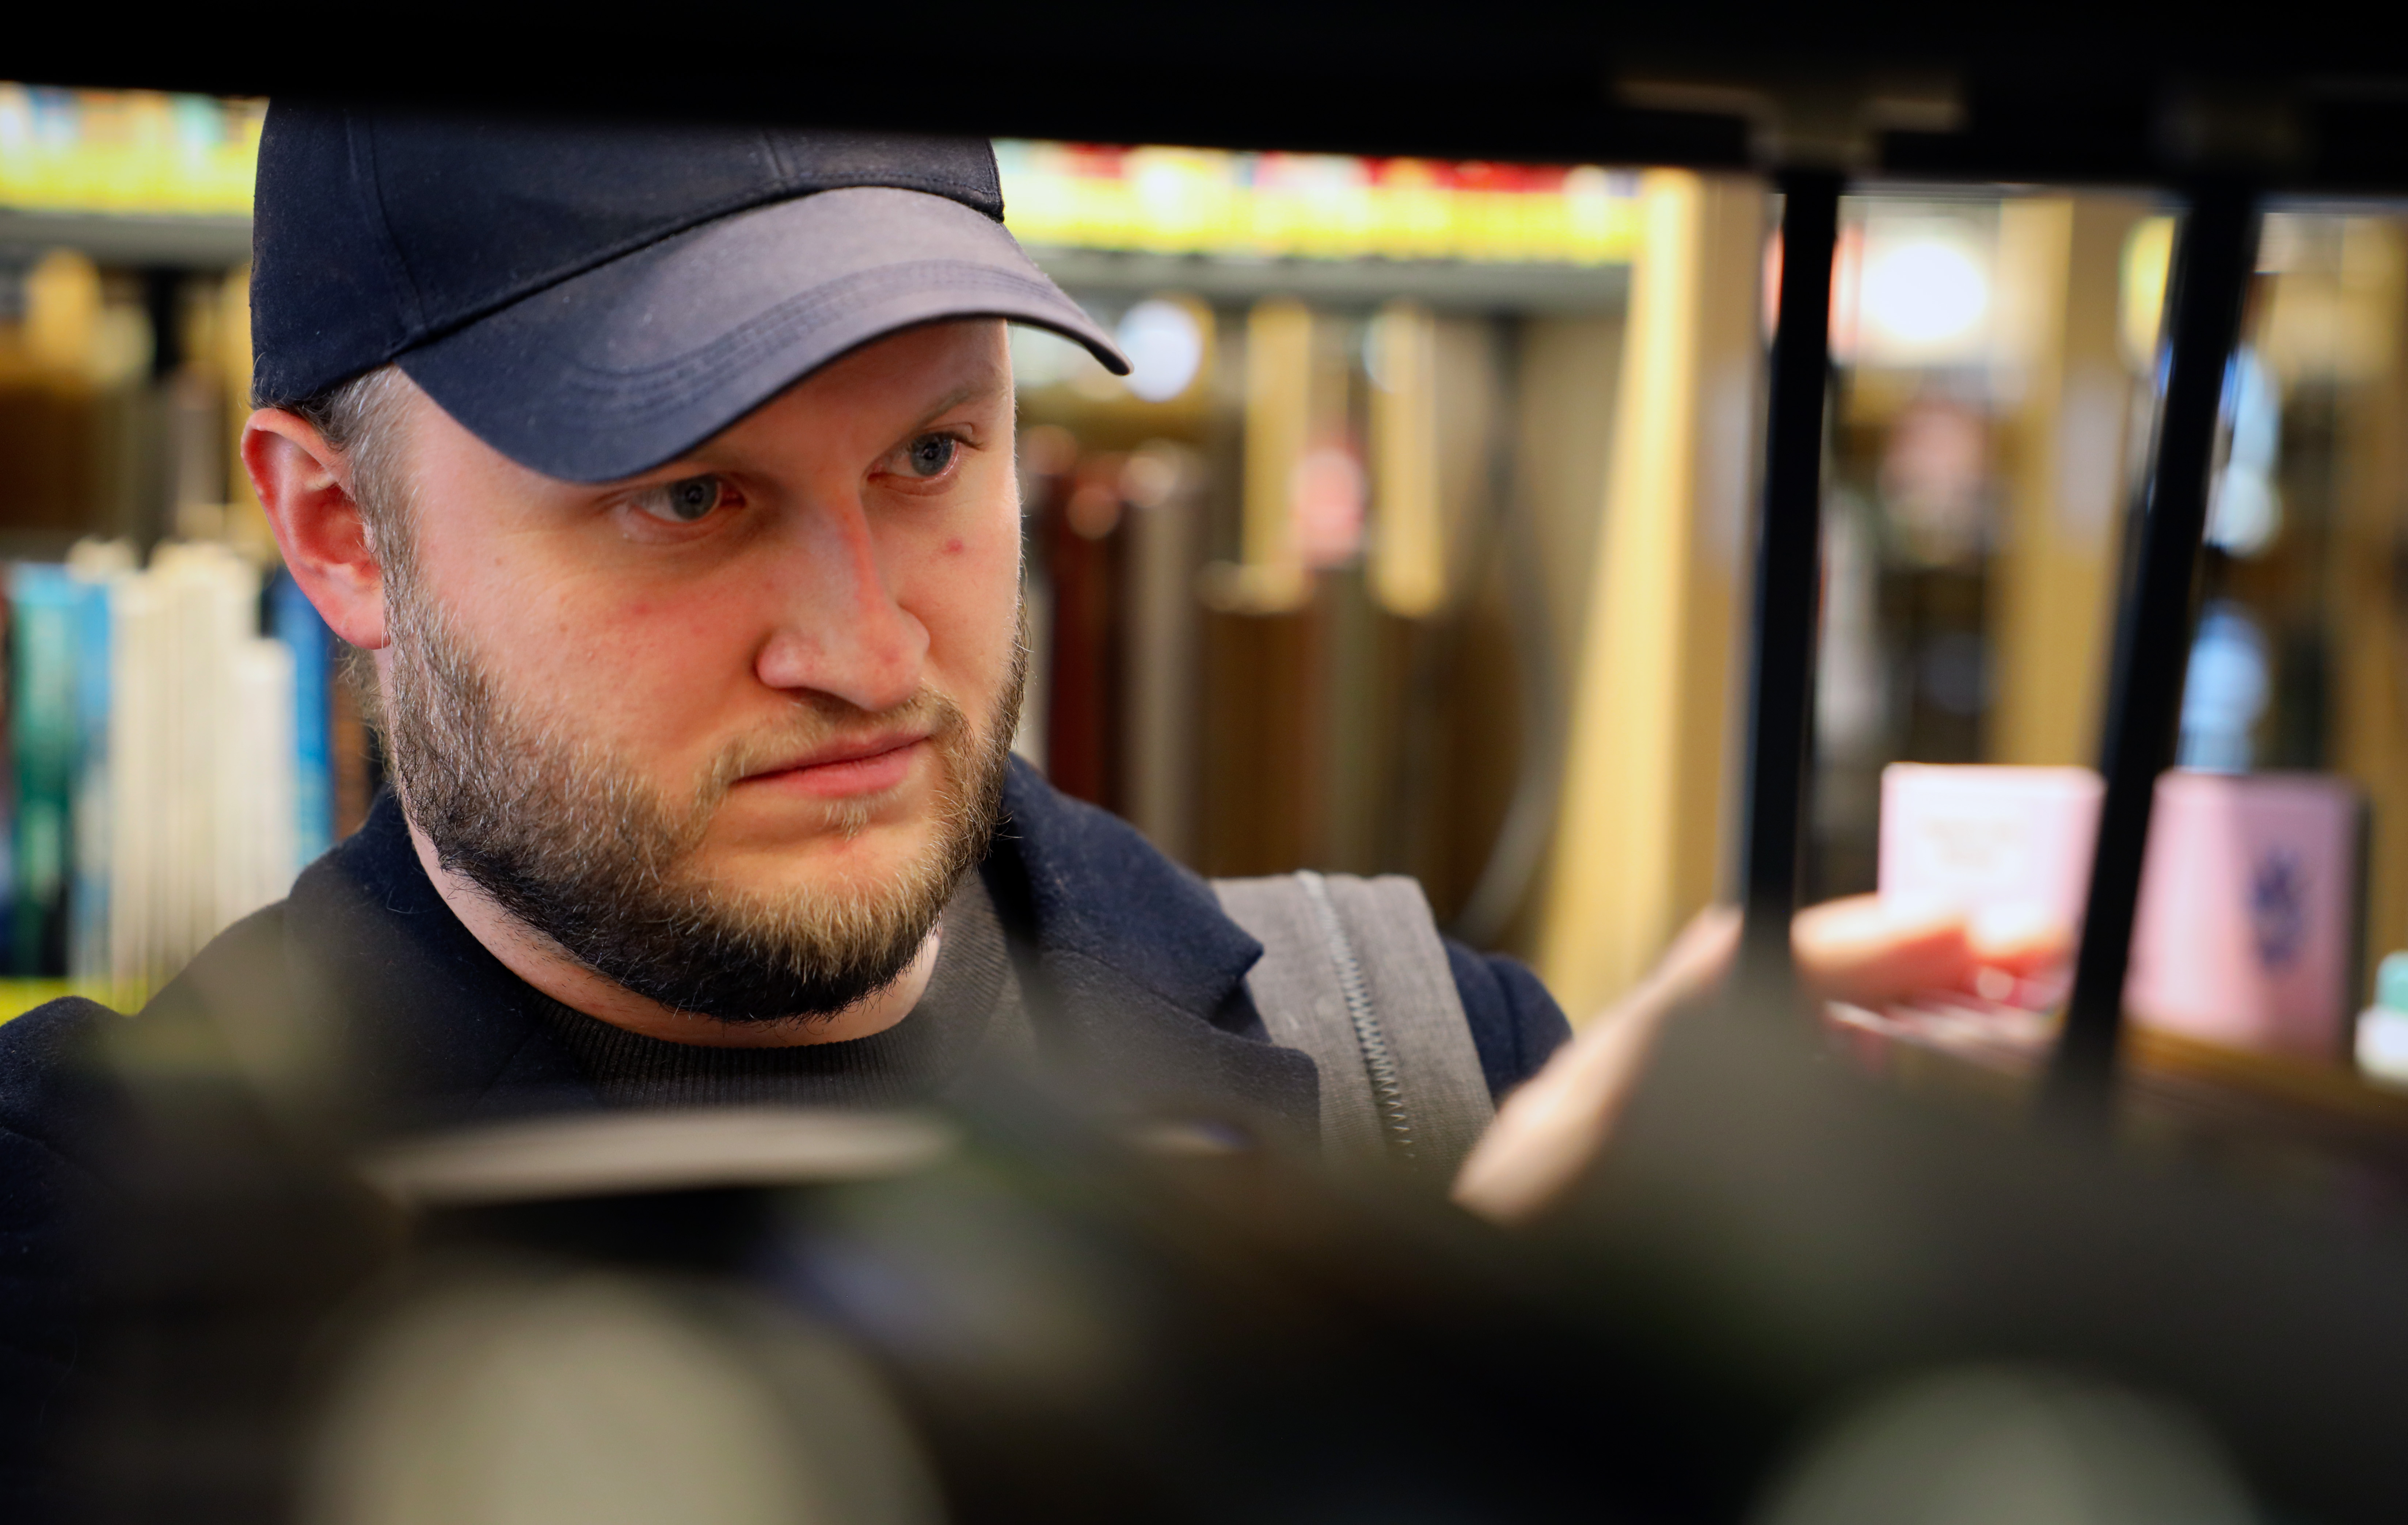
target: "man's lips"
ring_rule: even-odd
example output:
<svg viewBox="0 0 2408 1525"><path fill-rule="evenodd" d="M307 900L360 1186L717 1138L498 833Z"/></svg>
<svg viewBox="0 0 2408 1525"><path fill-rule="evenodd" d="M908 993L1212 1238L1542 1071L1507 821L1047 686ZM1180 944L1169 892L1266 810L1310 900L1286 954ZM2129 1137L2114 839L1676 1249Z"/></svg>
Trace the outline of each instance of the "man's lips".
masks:
<svg viewBox="0 0 2408 1525"><path fill-rule="evenodd" d="M738 784L767 786L824 798L880 791L904 781L929 738L925 733L902 733L829 744L744 777Z"/></svg>

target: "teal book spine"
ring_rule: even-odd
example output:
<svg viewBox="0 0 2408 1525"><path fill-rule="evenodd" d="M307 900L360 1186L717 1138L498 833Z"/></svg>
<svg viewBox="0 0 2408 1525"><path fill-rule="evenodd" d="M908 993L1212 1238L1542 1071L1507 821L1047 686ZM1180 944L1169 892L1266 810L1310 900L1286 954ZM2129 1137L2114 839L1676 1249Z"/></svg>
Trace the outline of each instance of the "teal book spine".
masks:
<svg viewBox="0 0 2408 1525"><path fill-rule="evenodd" d="M15 974L57 977L67 973L67 889L73 844L73 798L77 767L75 667L76 588L63 565L18 563L9 574L12 638L10 730L16 799L13 838L14 898L11 959Z"/></svg>
<svg viewBox="0 0 2408 1525"><path fill-rule="evenodd" d="M286 645L294 658L295 706L294 718L295 834L296 861L303 865L313 862L333 845L335 787L331 710L335 637L289 572L278 572L268 594L271 634Z"/></svg>
<svg viewBox="0 0 2408 1525"><path fill-rule="evenodd" d="M112 762L110 727L112 672L111 590L108 581L78 577L72 580L74 645L73 663L76 774L73 801L72 862L68 899L68 974L81 981L105 982L111 971L110 848Z"/></svg>

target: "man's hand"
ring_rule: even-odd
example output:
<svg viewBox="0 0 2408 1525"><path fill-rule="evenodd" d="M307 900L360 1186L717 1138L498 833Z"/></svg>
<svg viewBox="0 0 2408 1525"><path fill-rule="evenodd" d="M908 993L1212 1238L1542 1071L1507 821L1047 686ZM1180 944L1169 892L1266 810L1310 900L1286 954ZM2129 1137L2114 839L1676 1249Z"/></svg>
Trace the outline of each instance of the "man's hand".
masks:
<svg viewBox="0 0 2408 1525"><path fill-rule="evenodd" d="M1617 1004L1591 1020L1530 1079L1511 1094L1456 1176L1452 1197L1461 1205L1500 1223L1525 1222L1556 1201L1601 1149L1625 1100L1637 1080L1662 1019L1671 1010L1715 987L1727 973L1738 948L1742 920L1738 911L1716 905L1698 914L1675 940L1656 968Z"/></svg>
<svg viewBox="0 0 2408 1525"><path fill-rule="evenodd" d="M2005 998L2023 984L2064 964L2072 951L2070 929L2038 912L2004 912L1969 917L1958 911L1886 902L1872 894L1832 901L1799 913L1792 925L1792 946L1801 979L1819 997L1874 1007L1926 991L1945 991Z"/></svg>
<svg viewBox="0 0 2408 1525"><path fill-rule="evenodd" d="M1457 1176L1452 1193L1459 1204L1502 1224L1527 1221L1553 1204L1602 1150L1667 1015L1714 988L1727 972L1739 946L1740 916L1728 907L1711 907L1691 920L1653 972L1617 1004L1592 1020L1534 1077L1510 1096ZM2068 930L2036 917L1966 918L1962 913L1898 905L1866 895L1831 902L1799 914L1791 937L1800 976L1821 997L1873 1006L1931 990L1989 993L1994 986L2010 990L2061 964L2071 948Z"/></svg>

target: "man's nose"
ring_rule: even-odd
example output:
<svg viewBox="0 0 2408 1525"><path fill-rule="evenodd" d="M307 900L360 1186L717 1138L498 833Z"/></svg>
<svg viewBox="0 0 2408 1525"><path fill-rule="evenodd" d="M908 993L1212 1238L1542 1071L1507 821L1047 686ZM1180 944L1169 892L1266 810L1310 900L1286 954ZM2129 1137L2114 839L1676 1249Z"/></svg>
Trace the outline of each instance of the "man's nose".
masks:
<svg viewBox="0 0 2408 1525"><path fill-rule="evenodd" d="M891 549L882 547L858 499L848 497L800 512L767 563L779 616L776 628L756 660L757 677L771 688L820 691L873 713L908 702L921 687L928 643L927 628L898 602Z"/></svg>

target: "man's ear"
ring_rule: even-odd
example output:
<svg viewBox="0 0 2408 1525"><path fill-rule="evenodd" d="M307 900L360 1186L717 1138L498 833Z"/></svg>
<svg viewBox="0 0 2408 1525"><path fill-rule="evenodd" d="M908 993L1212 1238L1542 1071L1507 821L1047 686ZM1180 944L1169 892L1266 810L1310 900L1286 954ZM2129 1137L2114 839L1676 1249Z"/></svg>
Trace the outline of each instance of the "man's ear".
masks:
<svg viewBox="0 0 2408 1525"><path fill-rule="evenodd" d="M245 424L239 450L291 575L335 633L354 647L373 650L388 644L383 581L342 457L306 419L279 408L254 410Z"/></svg>

